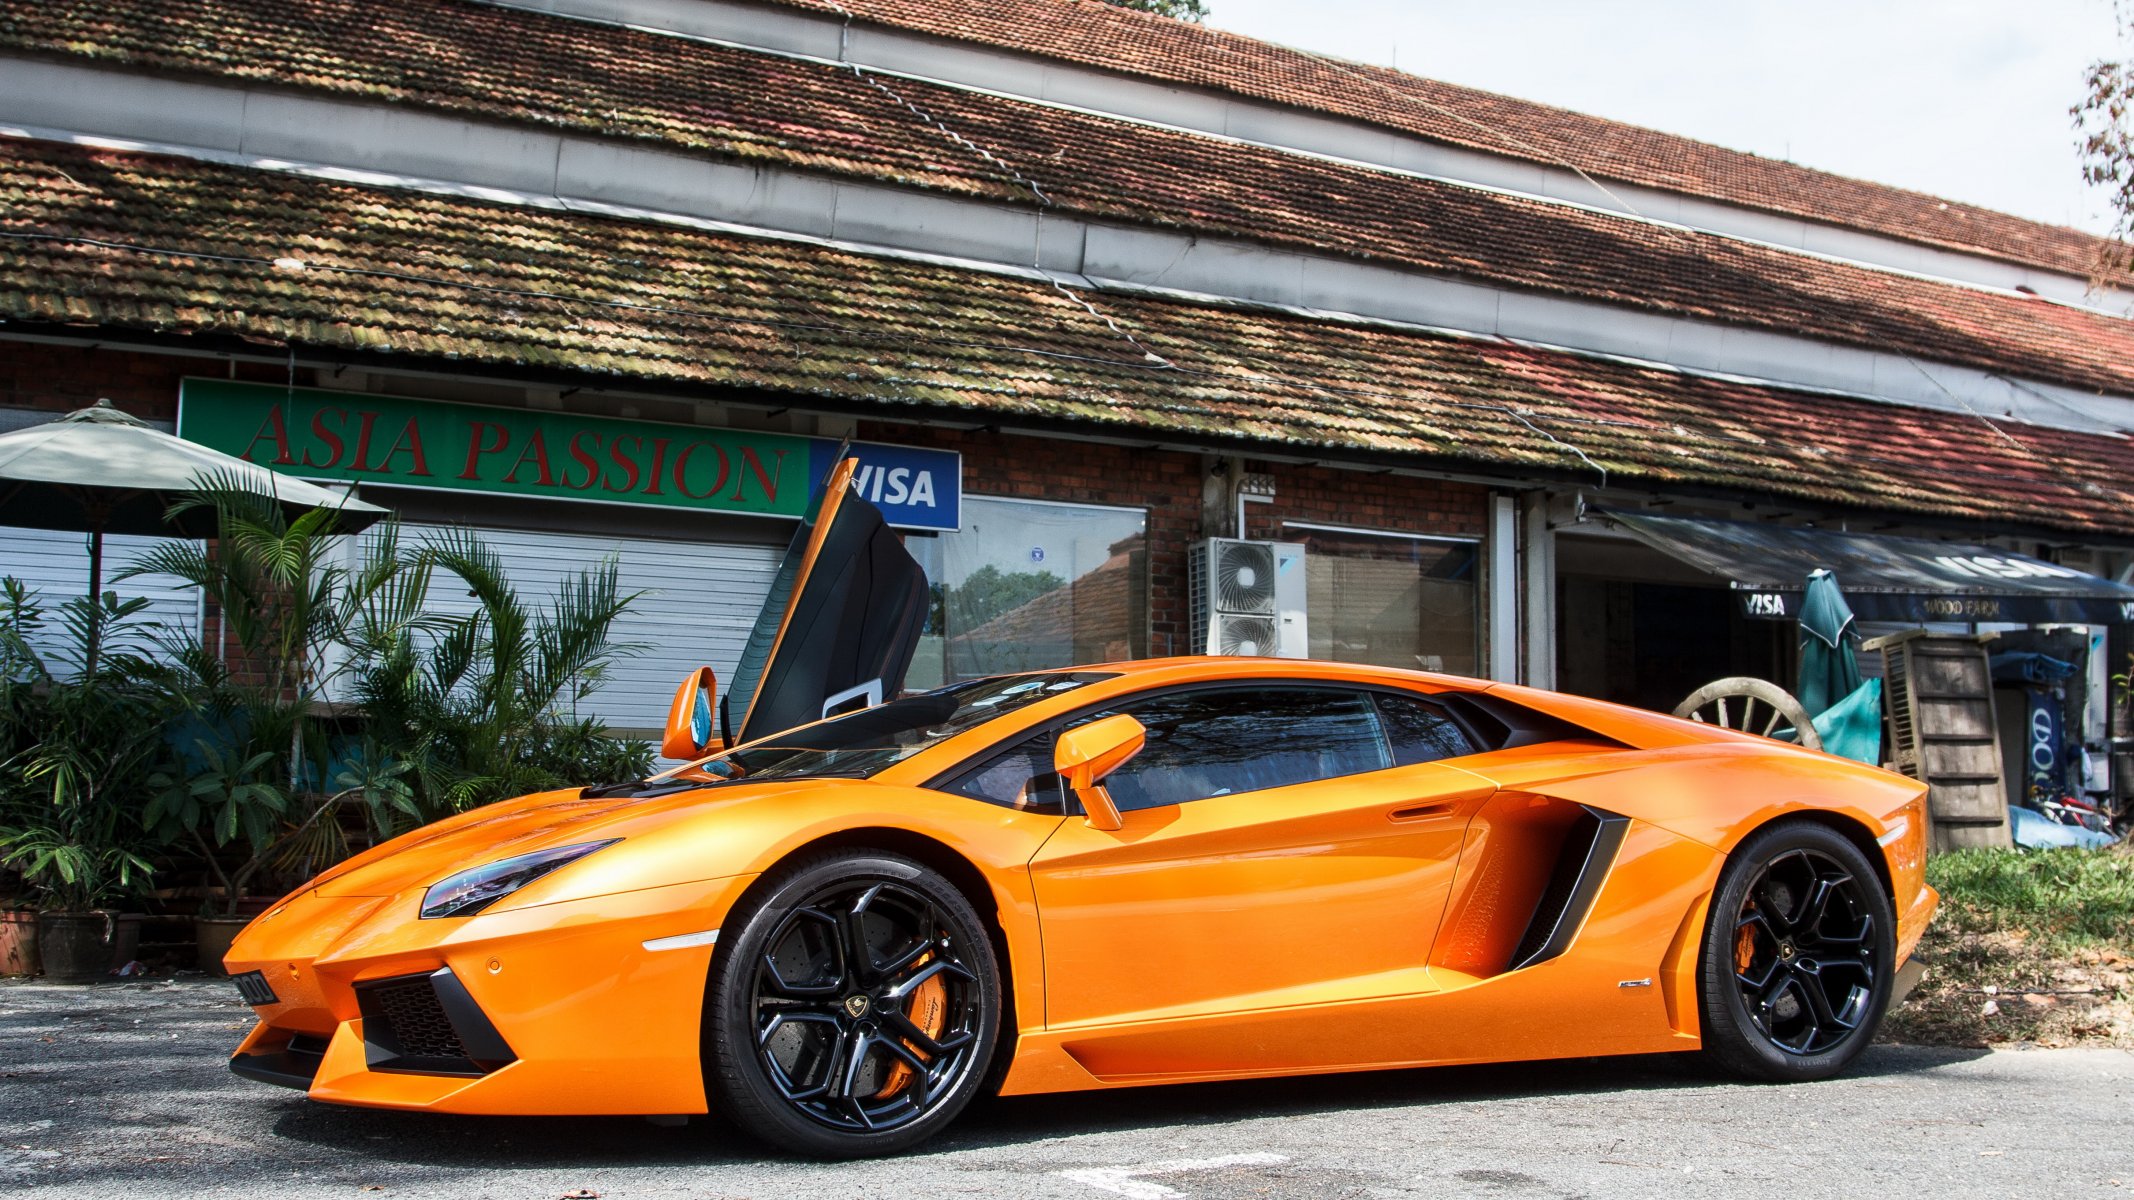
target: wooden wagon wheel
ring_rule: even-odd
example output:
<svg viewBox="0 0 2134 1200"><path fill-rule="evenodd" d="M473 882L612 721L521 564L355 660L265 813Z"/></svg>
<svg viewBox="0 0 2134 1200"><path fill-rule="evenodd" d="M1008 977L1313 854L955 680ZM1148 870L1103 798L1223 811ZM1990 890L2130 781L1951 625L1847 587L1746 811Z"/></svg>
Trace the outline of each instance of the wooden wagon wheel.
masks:
<svg viewBox="0 0 2134 1200"><path fill-rule="evenodd" d="M1807 749L1822 750L1822 745L1807 713L1795 697L1769 681L1753 677L1723 677L1698 689L1672 711L1677 717L1797 743Z"/></svg>

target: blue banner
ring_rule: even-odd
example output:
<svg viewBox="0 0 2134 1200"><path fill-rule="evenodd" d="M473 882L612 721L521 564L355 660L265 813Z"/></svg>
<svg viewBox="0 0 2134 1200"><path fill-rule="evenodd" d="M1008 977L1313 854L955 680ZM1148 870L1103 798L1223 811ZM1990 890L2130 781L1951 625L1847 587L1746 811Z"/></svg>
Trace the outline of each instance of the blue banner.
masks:
<svg viewBox="0 0 2134 1200"><path fill-rule="evenodd" d="M2028 703L2024 756L2025 778L2021 794L2034 805L2037 801L2057 801L2067 794L2067 753L2062 713L2063 698L2057 689L2030 687L2025 689Z"/></svg>

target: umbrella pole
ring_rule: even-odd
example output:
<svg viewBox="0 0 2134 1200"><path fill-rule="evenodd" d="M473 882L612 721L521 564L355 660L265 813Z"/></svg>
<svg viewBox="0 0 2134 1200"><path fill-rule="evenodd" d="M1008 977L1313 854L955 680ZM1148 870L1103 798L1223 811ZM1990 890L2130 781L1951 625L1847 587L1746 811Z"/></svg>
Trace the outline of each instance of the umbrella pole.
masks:
<svg viewBox="0 0 2134 1200"><path fill-rule="evenodd" d="M86 676L93 678L97 670L102 627L102 562L104 535L104 520L100 515L92 519L89 554L90 560L89 598L92 610L87 639L85 671Z"/></svg>

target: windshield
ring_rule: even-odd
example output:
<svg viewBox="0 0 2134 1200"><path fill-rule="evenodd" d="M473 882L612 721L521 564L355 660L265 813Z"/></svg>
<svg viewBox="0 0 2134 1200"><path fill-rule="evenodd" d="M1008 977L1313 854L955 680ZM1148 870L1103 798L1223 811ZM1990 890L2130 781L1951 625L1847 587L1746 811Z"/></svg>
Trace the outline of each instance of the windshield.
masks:
<svg viewBox="0 0 2134 1200"><path fill-rule="evenodd" d="M655 781L693 770L724 780L832 776L865 777L969 729L1036 702L1112 676L1100 673L1077 672L1016 675L979 679L905 697L853 713L808 725L712 756L659 776Z"/></svg>

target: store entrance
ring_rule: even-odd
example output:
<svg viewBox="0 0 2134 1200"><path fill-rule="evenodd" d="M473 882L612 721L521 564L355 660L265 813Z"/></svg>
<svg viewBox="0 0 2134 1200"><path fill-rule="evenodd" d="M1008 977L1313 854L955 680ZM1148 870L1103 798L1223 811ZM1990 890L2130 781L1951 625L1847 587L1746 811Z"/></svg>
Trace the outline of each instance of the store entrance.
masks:
<svg viewBox="0 0 2134 1200"><path fill-rule="evenodd" d="M1562 691L1667 712L1700 686L1726 676L1749 675L1790 686L1795 673L1794 625L1790 622L1748 620L1741 616L1733 593L1714 579L1640 543L1621 538L1564 533L1557 542L1557 688Z"/></svg>

